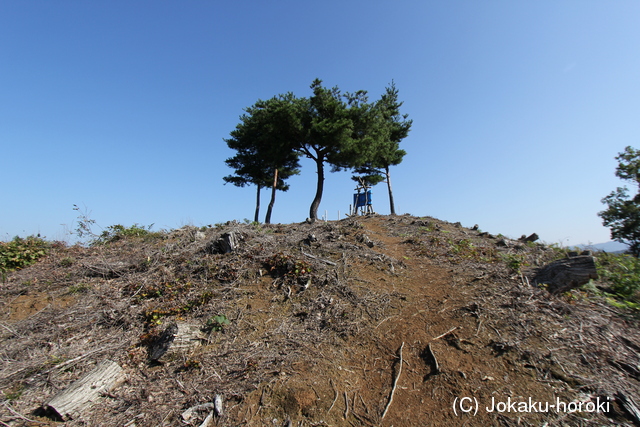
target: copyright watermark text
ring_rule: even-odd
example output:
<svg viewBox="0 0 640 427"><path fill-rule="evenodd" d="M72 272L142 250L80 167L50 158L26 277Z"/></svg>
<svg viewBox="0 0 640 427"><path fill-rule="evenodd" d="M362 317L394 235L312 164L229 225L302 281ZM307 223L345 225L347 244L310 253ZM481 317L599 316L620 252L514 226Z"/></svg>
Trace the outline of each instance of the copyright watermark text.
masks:
<svg viewBox="0 0 640 427"><path fill-rule="evenodd" d="M478 411L505 413L546 413L550 412L563 413L583 412L592 413L608 413L610 410L610 402L609 398L603 399L597 396L596 400L566 402L557 397L555 401L539 401L535 400L530 397L526 400L519 400L509 397L505 400L498 400L493 396L488 405L480 403L476 397L456 397L453 402L453 411L456 416L467 414L477 415Z"/></svg>

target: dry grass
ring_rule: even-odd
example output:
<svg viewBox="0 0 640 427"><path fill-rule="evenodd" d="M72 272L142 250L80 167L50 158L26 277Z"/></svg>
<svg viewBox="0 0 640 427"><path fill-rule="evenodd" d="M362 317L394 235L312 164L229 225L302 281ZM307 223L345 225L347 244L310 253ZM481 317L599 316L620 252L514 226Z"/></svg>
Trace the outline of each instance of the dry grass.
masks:
<svg viewBox="0 0 640 427"><path fill-rule="evenodd" d="M551 248L508 241L505 247L498 238L438 220L401 216L346 220L327 223L260 226L234 223L207 229L187 227L150 239L130 238L88 248L77 247L59 248L33 266L10 274L0 290L0 389L5 394L0 420L6 426L50 422L37 409L104 359L114 360L126 370L128 380L101 400L91 412L65 425L184 425L181 412L223 396L225 410L214 422L221 425L283 425L289 419L300 425L378 425L394 381L397 349L406 342L403 372L384 424L410 425L428 414L433 425L453 425L449 400L468 392L480 397L537 395L539 399L612 397L617 391L639 400L638 354L640 347L637 320L581 292L555 297L526 282L533 269L558 256ZM534 414L519 420L511 414L485 415L477 419L485 424L522 425L596 425L625 422L624 412L616 406L609 414ZM157 362L149 359L149 351L172 323L194 335L182 348L177 342ZM226 254L220 239L232 233L237 246ZM209 412L194 411L189 423L199 426ZM439 372L430 375L433 362L424 356L427 348L438 362ZM522 275L508 261L518 259Z"/></svg>

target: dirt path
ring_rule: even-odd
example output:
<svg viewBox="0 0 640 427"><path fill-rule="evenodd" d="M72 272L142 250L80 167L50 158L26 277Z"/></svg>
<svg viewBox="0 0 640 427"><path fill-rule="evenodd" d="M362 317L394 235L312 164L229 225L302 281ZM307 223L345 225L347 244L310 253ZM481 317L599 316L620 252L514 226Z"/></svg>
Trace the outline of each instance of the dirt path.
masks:
<svg viewBox="0 0 640 427"><path fill-rule="evenodd" d="M0 291L0 358L0 387L7 400L0 415L3 425L55 424L36 411L42 404L106 358L121 364L129 379L79 419L65 422L68 426L116 424L184 426L183 411L223 396L225 412L213 422L219 426L441 426L536 425L563 426L628 425L628 418L616 403L605 413L532 410L530 405L519 410L489 411L495 402L594 403L623 392L637 400L640 396L640 376L635 376L640 338L636 321L579 291L557 297L532 285L504 259L533 267L557 255L542 246L505 242L481 232L430 218L376 216L325 223L264 226L232 223L202 231L186 227L153 241L133 240L90 248L63 248L28 269L12 273ZM147 343L174 321L208 333L196 349L171 354L152 364L147 359ZM231 253L220 252L216 242L227 233L235 233L239 246ZM190 425L200 425L208 413L197 413ZM224 326L212 323L215 318L226 318Z"/></svg>

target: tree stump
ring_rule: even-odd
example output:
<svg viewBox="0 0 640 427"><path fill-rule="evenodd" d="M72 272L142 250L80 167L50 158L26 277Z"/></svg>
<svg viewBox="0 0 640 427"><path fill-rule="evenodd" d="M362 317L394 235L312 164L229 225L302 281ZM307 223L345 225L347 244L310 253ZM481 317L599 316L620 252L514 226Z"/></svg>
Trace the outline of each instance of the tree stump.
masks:
<svg viewBox="0 0 640 427"><path fill-rule="evenodd" d="M524 235L521 236L519 240L526 243L530 243L534 242L539 239L539 237L536 233L532 233L532 234L528 236Z"/></svg>
<svg viewBox="0 0 640 427"><path fill-rule="evenodd" d="M242 235L236 231L229 231L231 232L224 233L218 238L211 241L208 245L206 249L209 253L216 254L224 254L232 252L238 247L239 243L242 239Z"/></svg>
<svg viewBox="0 0 640 427"><path fill-rule="evenodd" d="M159 359L167 354L168 356L173 355L177 355L184 356L190 354L205 338L200 330L199 325L191 324L184 322L172 322L167 327L159 337L159 338L150 344L148 349L149 355L148 360L152 363L159 362Z"/></svg>
<svg viewBox="0 0 640 427"><path fill-rule="evenodd" d="M548 291L555 294L567 291L581 286L589 282L590 279L597 279L598 277L593 256L583 255L555 261L539 270L534 278L534 283L548 285Z"/></svg>
<svg viewBox="0 0 640 427"><path fill-rule="evenodd" d="M155 362L166 353L173 342L178 331L178 325L175 323L170 323L166 329L162 333L158 338L149 345L148 352L149 353L148 358L150 362Z"/></svg>
<svg viewBox="0 0 640 427"><path fill-rule="evenodd" d="M120 381L123 377L122 368L116 363L109 360L105 360L80 379L76 381L44 405L42 406L46 412L51 413L64 421L76 418L83 412L89 409L102 394L110 392Z"/></svg>

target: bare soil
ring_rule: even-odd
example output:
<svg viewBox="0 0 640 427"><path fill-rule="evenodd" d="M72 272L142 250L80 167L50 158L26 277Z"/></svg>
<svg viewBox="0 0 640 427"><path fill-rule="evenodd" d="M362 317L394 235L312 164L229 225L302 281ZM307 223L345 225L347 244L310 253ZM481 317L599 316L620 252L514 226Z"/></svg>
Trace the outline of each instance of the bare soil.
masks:
<svg viewBox="0 0 640 427"><path fill-rule="evenodd" d="M607 304L602 298L582 289L556 296L530 283L536 269L565 254L560 250L503 238L432 218L405 215L360 217L312 224L258 225L233 223L202 229L187 227L151 238L130 238L91 247L58 247L34 266L10 274L0 288L0 421L1 425L136 426L200 426L213 409L185 411L221 397L224 409L208 425L224 426L461 426L578 426L633 425L633 420L616 398L620 393L640 403L640 335L637 316ZM115 361L125 370L126 380L97 400L90 409L65 422L45 410L46 403L105 359ZM164 330L175 323L180 332L164 355L152 357ZM234 243L233 250L224 254L223 238Z"/></svg>

